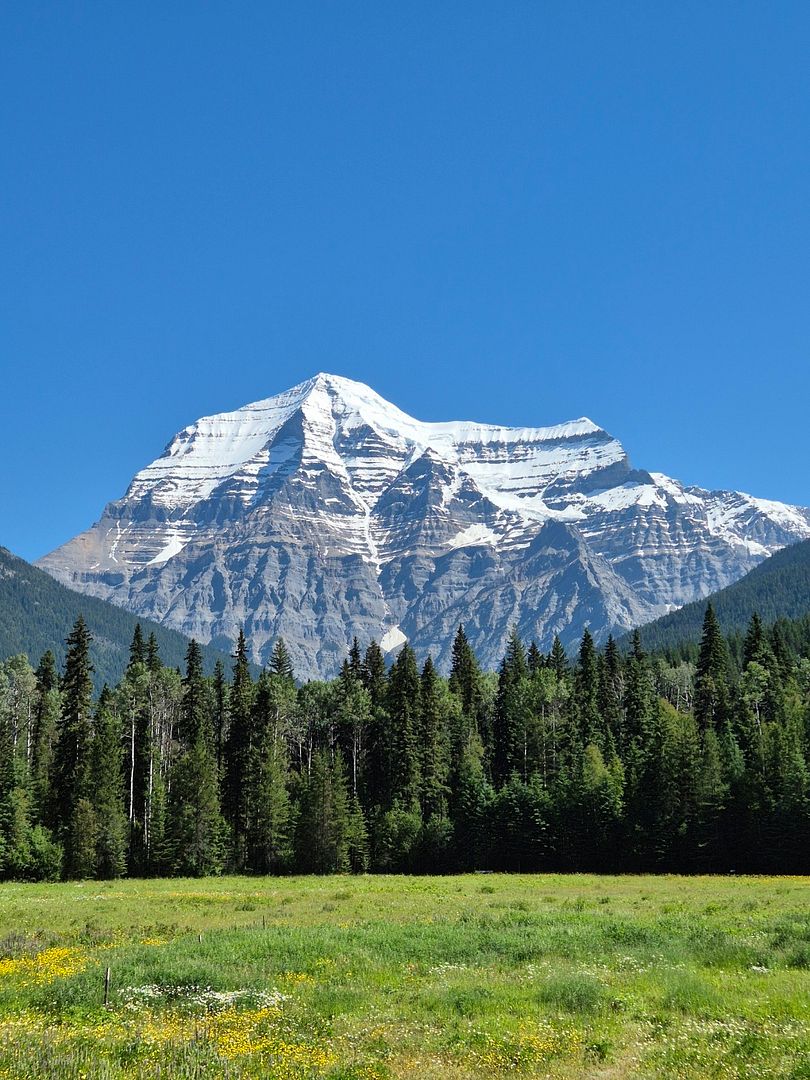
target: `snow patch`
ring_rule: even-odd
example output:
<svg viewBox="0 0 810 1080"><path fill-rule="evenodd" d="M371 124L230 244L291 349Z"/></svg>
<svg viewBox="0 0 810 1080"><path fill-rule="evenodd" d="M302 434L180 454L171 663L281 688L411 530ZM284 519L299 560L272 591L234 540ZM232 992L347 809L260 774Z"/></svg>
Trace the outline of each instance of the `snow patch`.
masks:
<svg viewBox="0 0 810 1080"><path fill-rule="evenodd" d="M476 523L469 526L459 532L448 541L448 546L455 549L470 546L478 546L485 545L496 546L501 538L492 529L485 525Z"/></svg>
<svg viewBox="0 0 810 1080"><path fill-rule="evenodd" d="M176 530L173 530L168 533L168 541L158 554L145 565L150 566L164 563L182 551L188 541L182 539Z"/></svg>
<svg viewBox="0 0 810 1080"><path fill-rule="evenodd" d="M404 644L407 640L406 636L399 627L393 627L386 631L383 635L380 641L380 647L383 653L389 653L393 651Z"/></svg>

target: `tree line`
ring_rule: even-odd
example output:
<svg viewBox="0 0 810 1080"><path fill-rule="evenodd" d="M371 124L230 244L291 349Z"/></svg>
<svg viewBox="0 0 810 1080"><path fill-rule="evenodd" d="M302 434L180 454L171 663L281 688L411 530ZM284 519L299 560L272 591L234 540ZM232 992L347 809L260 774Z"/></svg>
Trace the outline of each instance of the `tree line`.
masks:
<svg viewBox="0 0 810 1080"><path fill-rule="evenodd" d="M462 626L455 635L449 678L441 677L430 658L421 666L407 643L390 666L376 641L362 651L355 639L338 678L297 686L284 640L277 640L267 669L254 679L244 635L240 633L231 673L219 662L212 677L204 675L200 645L189 643L184 671L163 665L155 638L136 627L125 676L94 699L89 632L81 616L72 628L61 675L50 651L32 668L24 655L0 663L0 875L7 879L39 880L234 873L449 872L478 869L515 870L809 872L810 863L810 658L754 614L736 664L710 605L694 664L644 654L638 633L625 654L611 637L600 650L587 630L572 661L557 639L548 655L513 632L498 673L483 673Z"/></svg>

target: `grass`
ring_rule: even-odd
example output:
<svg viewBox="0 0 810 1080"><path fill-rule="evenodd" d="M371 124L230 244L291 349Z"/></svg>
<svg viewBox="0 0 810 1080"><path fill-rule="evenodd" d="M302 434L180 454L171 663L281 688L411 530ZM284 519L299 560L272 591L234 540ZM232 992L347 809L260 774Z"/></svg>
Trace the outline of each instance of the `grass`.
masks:
<svg viewBox="0 0 810 1080"><path fill-rule="evenodd" d="M810 879L472 875L440 878L232 878L0 886L0 1078L249 1077L373 1080L418 1077L460 1080L487 1075L568 1078L810 1078ZM104 1008L104 971L111 969L110 1007Z"/></svg>

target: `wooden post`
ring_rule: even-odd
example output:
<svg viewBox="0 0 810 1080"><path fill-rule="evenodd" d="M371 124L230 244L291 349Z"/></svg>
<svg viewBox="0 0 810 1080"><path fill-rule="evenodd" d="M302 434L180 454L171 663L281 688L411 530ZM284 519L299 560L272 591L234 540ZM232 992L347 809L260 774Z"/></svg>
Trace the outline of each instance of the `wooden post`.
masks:
<svg viewBox="0 0 810 1080"><path fill-rule="evenodd" d="M108 965L105 972L104 989L104 1007L109 1008L109 996L110 986L111 970Z"/></svg>
<svg viewBox="0 0 810 1080"><path fill-rule="evenodd" d="M198 939L199 943L202 943L202 935L201 931L198 935Z"/></svg>
<svg viewBox="0 0 810 1080"><path fill-rule="evenodd" d="M262 918L262 930L266 929L266 917L263 913Z"/></svg>

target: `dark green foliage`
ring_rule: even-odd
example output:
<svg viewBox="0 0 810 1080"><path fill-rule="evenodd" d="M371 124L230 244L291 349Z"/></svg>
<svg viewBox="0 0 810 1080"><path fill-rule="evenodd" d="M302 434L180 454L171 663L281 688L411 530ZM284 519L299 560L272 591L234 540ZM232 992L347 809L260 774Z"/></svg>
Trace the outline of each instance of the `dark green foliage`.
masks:
<svg viewBox="0 0 810 1080"><path fill-rule="evenodd" d="M810 539L784 548L768 558L735 583L713 594L710 598L689 604L643 627L641 633L646 648L650 651L688 658L690 650L699 639L708 603L712 604L722 631L725 635L744 634L752 612L758 612L765 623L772 624L779 620L801 620L810 610Z"/></svg>
<svg viewBox="0 0 810 1080"><path fill-rule="evenodd" d="M210 747L199 737L191 748L180 755L174 765L167 815L163 861L171 872L184 876L200 876L218 873L222 870L224 852L224 825L220 812L218 787L214 760Z"/></svg>
<svg viewBox="0 0 810 1080"><path fill-rule="evenodd" d="M558 646L547 657L512 633L498 676L482 673L461 627L455 637L450 679L442 678L429 658L419 672L413 651L406 643L388 672L379 646L353 643L338 679L296 687L281 641L272 666L253 682L245 639L240 636L230 683L223 668L206 677L200 647L189 642L184 676L162 664L153 640L135 629L125 676L93 703L90 634L80 619L70 634L61 684L51 654L44 655L35 673L23 655L0 662L0 877L26 880L154 874L213 874L227 867L255 873L441 872L461 870L610 870L807 872L810 847L810 634L798 624L767 625L756 615L730 644L708 606L694 665L647 654L637 633L624 656L610 638L601 653L585 631L576 661L569 663Z"/></svg>
<svg viewBox="0 0 810 1080"><path fill-rule="evenodd" d="M283 638L279 638L275 643L272 651L269 666L269 670L274 674L291 682L294 680L294 673L291 659Z"/></svg>
<svg viewBox="0 0 810 1080"><path fill-rule="evenodd" d="M83 618L79 616L67 641L67 651L55 750L50 800L50 823L64 844L66 877L91 877L95 863L93 810L88 798L91 790L90 753L92 734L92 665L90 659L90 635Z"/></svg>
<svg viewBox="0 0 810 1080"><path fill-rule="evenodd" d="M90 800L93 808L95 821L95 862L93 876L103 879L120 877L126 870L127 825L121 798L123 779L121 748L121 725L113 707L112 696L106 689L102 694L96 712L95 727L91 749L90 773L91 777Z"/></svg>
<svg viewBox="0 0 810 1080"><path fill-rule="evenodd" d="M377 752L382 761L381 805L387 809L398 803L405 807L418 807L421 790L419 731L421 687L419 674L413 649L406 643L401 650L391 670L386 703L387 721L378 737Z"/></svg>
<svg viewBox="0 0 810 1080"><path fill-rule="evenodd" d="M296 839L296 852L298 865L304 872L321 874L348 872L351 866L350 853L349 800L343 763L339 753L332 761L324 750L314 754L309 773L301 781L300 814Z"/></svg>
<svg viewBox="0 0 810 1080"><path fill-rule="evenodd" d="M228 732L224 748L223 813L231 831L231 852L229 863L236 872L244 870L247 864L247 839L249 808L249 792L246 782L249 772L255 741L253 726L253 689L244 633L240 630L237 645L231 690L229 695ZM219 730L214 731L214 753L219 747ZM220 706L218 692L216 702L216 714L218 727Z"/></svg>
<svg viewBox="0 0 810 1080"><path fill-rule="evenodd" d="M695 683L695 714L699 727L703 729L722 727L727 718L729 706L729 663L727 646L719 626L714 609L711 603L706 608L697 663Z"/></svg>
<svg viewBox="0 0 810 1080"><path fill-rule="evenodd" d="M508 780L514 770L525 776L526 740L526 715L524 690L528 674L525 651L516 629L512 630L500 671L493 727L492 777L496 786L500 787Z"/></svg>
<svg viewBox="0 0 810 1080"><path fill-rule="evenodd" d="M211 701L203 674L201 652L196 642L192 640L188 648L181 709L180 748L172 769L170 793L167 809L163 861L175 873L197 876L219 872L223 864L225 828L220 809L219 787L214 749Z"/></svg>
<svg viewBox="0 0 810 1080"><path fill-rule="evenodd" d="M50 649L56 654L57 666L64 662L64 642L78 617L82 615L92 637L91 656L96 691L104 684L115 685L122 677L130 659L130 646L138 619L122 609L103 600L78 593L57 582L49 575L0 547L0 660L22 653L35 658ZM148 630L167 665L180 668L189 640L178 632L141 619L142 630ZM205 669L211 671L216 660L225 656L211 646L202 646Z"/></svg>

